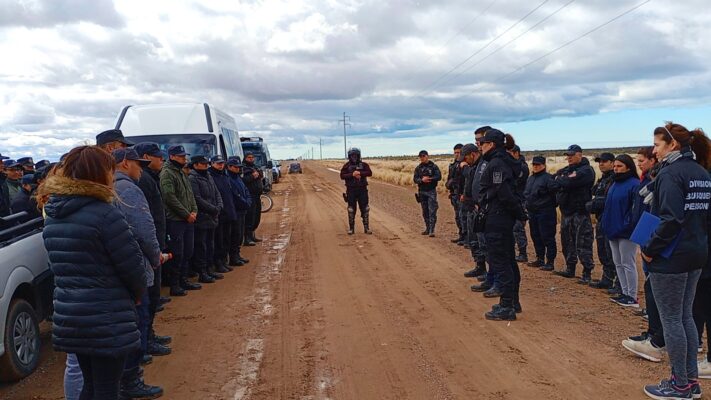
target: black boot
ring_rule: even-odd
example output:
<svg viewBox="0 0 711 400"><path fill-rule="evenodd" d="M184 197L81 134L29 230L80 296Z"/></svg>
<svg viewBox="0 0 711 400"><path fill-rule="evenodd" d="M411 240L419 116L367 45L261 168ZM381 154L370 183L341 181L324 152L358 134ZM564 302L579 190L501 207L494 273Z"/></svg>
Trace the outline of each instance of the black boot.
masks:
<svg viewBox="0 0 711 400"><path fill-rule="evenodd" d="M516 320L516 314L513 306L497 305L499 306L495 305L490 312L485 313L485 317L487 320L504 321L512 321Z"/></svg>
<svg viewBox="0 0 711 400"><path fill-rule="evenodd" d="M162 388L158 386L151 386L144 383L143 378L138 373L138 367L134 370L130 371L125 371L120 383L120 398L125 399L155 399L161 397L164 392Z"/></svg>
<svg viewBox="0 0 711 400"><path fill-rule="evenodd" d="M255 231L252 231L251 234L251 240L254 242L258 243L264 241L260 238L256 237L256 235Z"/></svg>
<svg viewBox="0 0 711 400"><path fill-rule="evenodd" d="M574 278L575 276L575 271L570 269L566 269L565 271L554 271L553 273L556 275L566 278Z"/></svg>
<svg viewBox="0 0 711 400"><path fill-rule="evenodd" d="M588 285L590 284L592 280L591 275L591 271L589 270L584 270L582 274L582 276L578 281L577 283L580 284L584 285Z"/></svg>
<svg viewBox="0 0 711 400"><path fill-rule="evenodd" d="M214 283L215 281L215 279L210 275L206 272L204 272L200 274L198 280L201 283Z"/></svg>
<svg viewBox="0 0 711 400"><path fill-rule="evenodd" d="M252 240L252 238L253 232L249 231L247 231L246 233L245 231L244 243L242 243L246 246L256 246L256 242Z"/></svg>
<svg viewBox="0 0 711 400"><path fill-rule="evenodd" d="M187 293L181 286L176 284L177 285L172 285L170 289L170 296L185 296L188 294Z"/></svg>
<svg viewBox="0 0 711 400"><path fill-rule="evenodd" d="M172 350L168 347L164 345L160 344L155 341L152 341L154 342L148 344L147 351L147 353L153 356L165 356L171 354Z"/></svg>
<svg viewBox="0 0 711 400"><path fill-rule="evenodd" d="M367 234L372 234L372 232L369 227L369 207L366 207L365 212L362 212L362 217L364 228L364 233Z"/></svg>
<svg viewBox="0 0 711 400"><path fill-rule="evenodd" d="M199 290L203 287L200 284L191 282L186 279L183 279L180 284L180 287L185 290Z"/></svg>

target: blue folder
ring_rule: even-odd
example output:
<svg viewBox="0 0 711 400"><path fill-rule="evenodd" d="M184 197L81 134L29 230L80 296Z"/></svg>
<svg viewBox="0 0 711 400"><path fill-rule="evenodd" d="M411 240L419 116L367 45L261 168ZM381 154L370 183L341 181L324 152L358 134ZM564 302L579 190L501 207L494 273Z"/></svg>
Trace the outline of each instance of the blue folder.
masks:
<svg viewBox="0 0 711 400"><path fill-rule="evenodd" d="M642 246L644 246L648 244L653 234L661 222L660 218L651 214L651 213L644 211L630 238L631 241ZM663 257L668 259L670 257L677 246L681 238L681 231L676 237L660 254Z"/></svg>

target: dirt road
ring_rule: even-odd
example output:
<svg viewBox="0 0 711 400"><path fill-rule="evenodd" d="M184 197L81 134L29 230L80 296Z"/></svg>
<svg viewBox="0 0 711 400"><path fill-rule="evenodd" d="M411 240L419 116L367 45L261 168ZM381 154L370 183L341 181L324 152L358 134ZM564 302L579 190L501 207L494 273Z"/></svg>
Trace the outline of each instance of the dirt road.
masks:
<svg viewBox="0 0 711 400"><path fill-rule="evenodd" d="M610 302L604 294L574 282L524 267L521 297L524 313L513 323L485 321L483 315L494 302L468 290L472 282L461 275L472 263L464 250L448 241L454 234L451 206L440 196L440 227L437 239L420 236L421 218L411 190L376 182L371 183L372 235L359 234L348 237L342 184L335 172L308 162L303 175L289 175L276 187L274 210L266 214L259 232L266 241L244 252L253 262L227 275L226 279L183 298L174 299L158 319L158 333L173 335L174 354L160 358L146 368L147 382L164 385L167 399L563 399L644 398L641 387L666 375L666 367L634 358L620 347L621 339L644 328L644 321ZM41 370L18 384L0 387L1 399L62 399L63 356L46 349Z"/></svg>

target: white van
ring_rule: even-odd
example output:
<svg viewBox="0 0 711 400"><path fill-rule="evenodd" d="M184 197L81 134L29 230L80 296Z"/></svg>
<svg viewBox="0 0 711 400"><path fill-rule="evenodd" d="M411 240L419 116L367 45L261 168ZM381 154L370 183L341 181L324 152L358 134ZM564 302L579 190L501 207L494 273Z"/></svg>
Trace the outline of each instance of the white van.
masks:
<svg viewBox="0 0 711 400"><path fill-rule="evenodd" d="M188 153L193 156L198 155L212 156L220 154L226 159L231 156L238 156L243 160L243 152L235 120L228 114L206 103L189 103L187 104L164 104L125 106L118 115L115 128L121 130L124 136L134 143L147 142L155 142L167 153L168 147L175 145L183 145Z"/></svg>

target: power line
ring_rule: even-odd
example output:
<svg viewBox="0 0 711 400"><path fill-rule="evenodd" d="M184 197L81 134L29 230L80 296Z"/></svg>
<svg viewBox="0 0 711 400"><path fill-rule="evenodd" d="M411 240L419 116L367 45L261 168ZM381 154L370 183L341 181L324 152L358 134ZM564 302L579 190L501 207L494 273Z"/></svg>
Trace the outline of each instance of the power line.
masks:
<svg viewBox="0 0 711 400"><path fill-rule="evenodd" d="M522 17L517 21L506 29L505 31L498 35L461 62L441 76L432 83L425 88L419 95L423 95L428 93L431 91L430 88L433 88L443 79L463 65L487 48L494 42L507 33L539 9L548 2L551 0L545 0L542 2L532 10Z"/></svg>
<svg viewBox="0 0 711 400"><path fill-rule="evenodd" d="M448 46L451 41L457 37L467 28L475 22L489 10L493 5L500 0L493 0L486 8L471 20L465 24L449 39L438 49L438 52L442 50Z"/></svg>
<svg viewBox="0 0 711 400"><path fill-rule="evenodd" d="M572 44L616 21L640 8L652 0L647 0L629 9L613 18L575 38L531 61L500 77L492 82L498 82L526 68L531 65Z"/></svg>
<svg viewBox="0 0 711 400"><path fill-rule="evenodd" d="M542 24L576 1L577 0L571 0L564 4L552 13L548 15L519 35L515 37L506 43L484 57L475 63L451 78L451 79L455 79L460 76L471 70L475 67L479 65L492 56L502 50L506 47Z"/></svg>

